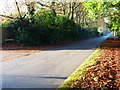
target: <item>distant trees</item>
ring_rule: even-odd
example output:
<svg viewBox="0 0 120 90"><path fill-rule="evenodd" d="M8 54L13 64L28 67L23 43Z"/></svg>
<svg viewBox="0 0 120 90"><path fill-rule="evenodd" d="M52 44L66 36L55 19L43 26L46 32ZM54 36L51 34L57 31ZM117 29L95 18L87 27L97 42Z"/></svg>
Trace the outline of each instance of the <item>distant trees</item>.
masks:
<svg viewBox="0 0 120 90"><path fill-rule="evenodd" d="M4 15L0 14L0 16L8 18L10 18L10 21L6 23L3 23L3 25L7 25L8 29L10 29L12 35L14 39L18 44L23 45L28 45L32 46L33 45L50 44L54 44L54 43L66 41L79 39L81 38L85 38L99 36L99 34L97 30L97 27L93 26L91 21L94 21L88 17L87 16L88 12L85 6L85 3L83 2L72 2L72 0L70 2L58 0L45 1L27 0L20 1L14 0L14 7L16 7L16 11L17 15Z"/></svg>
<svg viewBox="0 0 120 90"><path fill-rule="evenodd" d="M77 26L78 29L80 26L83 27L87 26L87 24L88 22L86 21L90 19L87 19L86 14L87 14L86 10L84 6L84 2L74 2L71 0L70 2L68 1L62 0L64 1L58 0L44 1L28 0L19 1L19 2L16 0L14 0L14 7L16 7L16 11L18 14L19 15L14 15L15 14L14 12L13 15L2 15L1 13L0 16L7 18L14 19L19 19L23 20L26 16L26 15L30 15L29 16L32 20L32 16L39 10L43 10L43 13L50 10L54 13L55 17L57 15L65 16L72 20L76 22ZM24 9L20 8L22 7L26 7ZM23 10L25 11L22 11Z"/></svg>
<svg viewBox="0 0 120 90"><path fill-rule="evenodd" d="M18 2L17 0L14 0L14 5L12 6L16 7L16 11L12 14L8 15L0 14L0 16L7 18L14 19L20 19L22 20L27 15L29 15L31 17L39 10L43 10L43 13L50 10L54 13L55 17L57 15L65 16L74 21L75 21L78 27L80 26L83 27L88 27L92 25L92 23L97 21L98 17L105 18L105 17L109 19L110 23L108 23L108 27L112 30L119 30L119 20L120 22L119 16L120 6L119 8L120 2L120 1L118 2L78 2L80 1L74 2L71 0L69 2L65 0L54 0L46 1L28 0L23 0ZM25 7L23 10L22 7ZM13 14L18 13L15 15Z"/></svg>
<svg viewBox="0 0 120 90"><path fill-rule="evenodd" d="M85 6L87 10L88 12L89 10L89 12L88 16L93 19L95 20L99 18L108 18L106 19L110 22L107 23L108 27L108 29L109 27L111 31L119 31L120 29L120 23L119 25L120 20L119 15L120 15L119 10L120 12L120 1L116 2L118 1L114 2L87 2L85 5Z"/></svg>

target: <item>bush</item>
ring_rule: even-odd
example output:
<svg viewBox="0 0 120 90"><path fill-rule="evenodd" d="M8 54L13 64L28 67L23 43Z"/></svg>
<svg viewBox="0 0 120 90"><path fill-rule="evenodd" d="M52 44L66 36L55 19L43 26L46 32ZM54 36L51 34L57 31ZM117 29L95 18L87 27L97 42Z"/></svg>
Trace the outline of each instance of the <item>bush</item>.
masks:
<svg viewBox="0 0 120 90"><path fill-rule="evenodd" d="M98 32L96 27L92 28L79 28L79 30L78 35L79 33L78 37L81 38L88 38L95 37L99 36L99 32Z"/></svg>
<svg viewBox="0 0 120 90"><path fill-rule="evenodd" d="M37 13L32 19L32 20L28 18L25 18L23 21L19 20L12 20L8 26L10 27L8 27L12 33L14 40L15 40L19 43L17 44L24 45L29 45L29 46L44 44L53 44L59 42L70 40L74 40L76 37L76 27L75 23L71 20L68 19L68 18L61 16L57 16L55 17L52 12L46 12L48 13L41 14Z"/></svg>
<svg viewBox="0 0 120 90"><path fill-rule="evenodd" d="M41 13L37 12L32 18L28 17L27 17L22 20L18 20L20 19L10 21L10 24L9 22L8 27L10 30L14 39L18 44L23 45L31 46L45 44L54 44L54 43L66 41L79 39L81 38L85 38L97 36L96 33L97 33L95 27L93 31L89 31L91 30L89 28L85 29L81 28L78 30L76 28L76 24L71 20L66 17L62 16L53 16L55 15L51 12Z"/></svg>

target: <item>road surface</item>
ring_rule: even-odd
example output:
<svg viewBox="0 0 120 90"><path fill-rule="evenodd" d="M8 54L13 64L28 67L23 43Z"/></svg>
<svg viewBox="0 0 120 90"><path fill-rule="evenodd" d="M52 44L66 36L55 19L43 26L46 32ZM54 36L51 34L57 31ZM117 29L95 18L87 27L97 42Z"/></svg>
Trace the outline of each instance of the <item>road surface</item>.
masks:
<svg viewBox="0 0 120 90"><path fill-rule="evenodd" d="M13 60L7 61L3 61L2 64L2 88L56 88L63 83L65 79L66 79L91 55L94 51L108 36L104 36L102 37L98 37L85 40L69 45L62 47L54 49L51 49L37 53L34 54L29 56L23 57Z"/></svg>

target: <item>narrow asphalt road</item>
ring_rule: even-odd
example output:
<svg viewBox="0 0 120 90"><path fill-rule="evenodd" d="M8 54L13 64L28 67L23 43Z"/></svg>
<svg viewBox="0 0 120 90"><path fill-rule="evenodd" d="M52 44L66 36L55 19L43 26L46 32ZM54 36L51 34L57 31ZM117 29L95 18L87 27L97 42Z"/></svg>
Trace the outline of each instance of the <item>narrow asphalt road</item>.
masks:
<svg viewBox="0 0 120 90"><path fill-rule="evenodd" d="M105 40L109 36L104 36L102 37L98 37L85 40L79 42L66 46L60 48L52 49L44 51L25 57L19 58L14 60L6 61L2 62L2 88L56 88L63 83L65 79L66 79L88 58L99 45L99 44Z"/></svg>

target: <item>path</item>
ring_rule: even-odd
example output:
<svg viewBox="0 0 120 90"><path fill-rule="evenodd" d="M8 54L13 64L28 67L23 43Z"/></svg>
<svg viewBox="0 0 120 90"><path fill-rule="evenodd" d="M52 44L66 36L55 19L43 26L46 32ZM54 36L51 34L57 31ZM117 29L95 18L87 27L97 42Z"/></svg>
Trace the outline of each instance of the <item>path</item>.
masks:
<svg viewBox="0 0 120 90"><path fill-rule="evenodd" d="M28 57L24 57L9 61L3 62L2 71L3 69L2 76L2 87L5 88L56 88L63 83L65 79L69 76L88 58L99 45L99 44L105 40L108 36L104 36L104 37L91 38L91 39L84 40L80 42L69 45L64 47L53 49L48 50L31 55Z"/></svg>

